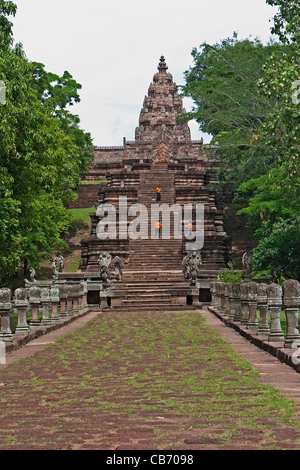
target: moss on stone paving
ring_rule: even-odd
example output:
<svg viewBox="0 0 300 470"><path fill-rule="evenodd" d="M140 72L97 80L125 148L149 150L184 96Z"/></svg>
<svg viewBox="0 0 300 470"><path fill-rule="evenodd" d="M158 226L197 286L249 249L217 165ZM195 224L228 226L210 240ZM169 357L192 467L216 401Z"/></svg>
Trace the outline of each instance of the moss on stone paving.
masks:
<svg viewBox="0 0 300 470"><path fill-rule="evenodd" d="M114 449L205 449L300 449L299 423L293 419L294 405L271 387L260 383L257 374L249 363L239 358L217 333L205 326L205 319L198 311L182 312L131 313L119 312L102 313L82 328L62 337L49 347L32 358L25 359L11 366L0 374L0 399L0 449Z"/></svg>

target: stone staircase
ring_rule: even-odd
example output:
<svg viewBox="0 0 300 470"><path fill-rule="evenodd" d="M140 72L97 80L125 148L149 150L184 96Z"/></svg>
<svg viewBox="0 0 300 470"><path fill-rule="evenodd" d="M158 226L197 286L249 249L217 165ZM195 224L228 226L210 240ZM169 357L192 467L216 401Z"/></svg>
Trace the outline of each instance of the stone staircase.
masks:
<svg viewBox="0 0 300 470"><path fill-rule="evenodd" d="M138 203L145 205L148 210L148 239L129 240L129 260L123 274L123 278L127 295L123 302L123 306L131 309L150 310L174 310L190 308L187 304L187 299L189 291L189 283L185 281L181 270L182 260L182 240L174 239L174 229L173 216L171 216L169 230L170 235L169 239L162 239L162 232L159 239L153 239L151 230L154 220L151 221L151 205L156 204L156 188L159 184L162 189L161 200L159 204L173 205L175 197L174 172L168 171L167 165L157 165L149 171L141 172L138 194Z"/></svg>

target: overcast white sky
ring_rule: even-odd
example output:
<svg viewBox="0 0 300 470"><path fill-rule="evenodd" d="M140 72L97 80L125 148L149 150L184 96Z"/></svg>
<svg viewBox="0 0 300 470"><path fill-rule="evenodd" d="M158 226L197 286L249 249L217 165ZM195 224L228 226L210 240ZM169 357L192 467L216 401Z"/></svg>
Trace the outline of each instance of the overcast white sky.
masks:
<svg viewBox="0 0 300 470"><path fill-rule="evenodd" d="M48 71L61 75L67 69L83 87L80 93L81 103L71 109L80 116L82 128L91 133L95 145L102 146L122 145L123 137L133 140L144 98L157 68L160 56L164 55L174 81L179 85L184 83L183 72L193 65L191 50L204 42L212 44L232 35L237 30L240 39L252 36L267 41L270 37L271 20L276 11L263 0L153 0L147 2L139 0L42 0L14 0L18 7L17 16L13 19L15 40L22 43L27 57L32 61L42 62ZM196 123L191 122L190 126L193 139L199 139L202 135ZM185 99L184 104L188 111L192 102ZM204 136L205 142L209 141L208 137Z"/></svg>

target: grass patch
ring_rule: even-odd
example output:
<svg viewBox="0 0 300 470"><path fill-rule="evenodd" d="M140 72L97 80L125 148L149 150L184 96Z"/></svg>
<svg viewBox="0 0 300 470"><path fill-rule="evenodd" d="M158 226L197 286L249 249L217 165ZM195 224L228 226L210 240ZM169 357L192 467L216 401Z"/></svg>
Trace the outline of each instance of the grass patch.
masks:
<svg viewBox="0 0 300 470"><path fill-rule="evenodd" d="M81 185L89 185L93 184L91 185L102 184L107 184L107 180L97 180L93 181L83 181L82 180Z"/></svg>
<svg viewBox="0 0 300 470"><path fill-rule="evenodd" d="M71 223L81 222L84 224L86 224L90 222L90 218L89 213L91 212L95 212L95 207L91 207L89 208L83 208L71 209L69 210L71 215Z"/></svg>

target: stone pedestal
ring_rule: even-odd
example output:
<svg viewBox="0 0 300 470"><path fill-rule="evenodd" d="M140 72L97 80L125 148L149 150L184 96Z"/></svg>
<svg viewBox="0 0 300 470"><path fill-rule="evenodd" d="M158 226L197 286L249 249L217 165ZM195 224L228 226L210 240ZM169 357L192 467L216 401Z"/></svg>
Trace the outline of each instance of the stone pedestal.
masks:
<svg viewBox="0 0 300 470"><path fill-rule="evenodd" d="M12 332L10 326L10 315L12 307L11 298L11 293L10 289L6 288L2 288L0 291L0 310L1 322L0 341L7 342L13 342L13 337Z"/></svg>
<svg viewBox="0 0 300 470"><path fill-rule="evenodd" d="M51 307L52 311L51 322L57 322L59 321L59 317L58 306L60 301L59 292L59 288L55 286L52 286L50 291Z"/></svg>
<svg viewBox="0 0 300 470"><path fill-rule="evenodd" d="M229 311L228 318L231 320L233 320L235 315L235 307L233 293L233 285L230 283L228 283L227 290L228 288L229 307Z"/></svg>
<svg viewBox="0 0 300 470"><path fill-rule="evenodd" d="M32 286L29 291L29 301L31 308L31 317L30 328L36 328L40 327L39 311L40 301L41 290L40 288L36 286Z"/></svg>
<svg viewBox="0 0 300 470"><path fill-rule="evenodd" d="M230 314L230 305L229 288L229 283L224 283L224 287L225 301L225 315L229 316Z"/></svg>
<svg viewBox="0 0 300 470"><path fill-rule="evenodd" d="M254 282L250 282L247 284L248 292L247 299L249 307L249 319L247 325L247 329L249 329L253 330L258 329L257 310L257 284Z"/></svg>
<svg viewBox="0 0 300 470"><path fill-rule="evenodd" d="M101 309L105 309L109 307L108 304L107 297L108 297L106 293L104 292L100 292L100 307Z"/></svg>
<svg viewBox="0 0 300 470"><path fill-rule="evenodd" d="M50 291L49 287L45 287L41 288L41 301L43 312L43 316L41 321L41 325L43 326L51 324L50 311Z"/></svg>
<svg viewBox="0 0 300 470"><path fill-rule="evenodd" d="M249 312L248 295L248 290L247 283L242 283L240 286L240 297L242 308L242 317L241 324L246 325L247 325L249 318Z"/></svg>
<svg viewBox="0 0 300 470"><path fill-rule="evenodd" d="M238 283L234 283L232 286L232 290L234 309L234 316L233 320L236 322L241 322L242 320L242 308L240 296L240 284Z"/></svg>
<svg viewBox="0 0 300 470"><path fill-rule="evenodd" d="M68 298L67 288L66 284L60 284L59 286L60 304L60 318L62 319L67 317L67 296Z"/></svg>
<svg viewBox="0 0 300 470"><path fill-rule="evenodd" d="M280 316L282 305L282 287L276 284L272 284L267 287L268 305L271 319L270 324L270 332L268 337L268 341L271 342L284 341L284 335L281 326Z"/></svg>
<svg viewBox="0 0 300 470"><path fill-rule="evenodd" d="M269 335L270 331L270 329L268 321L268 309L267 284L262 283L257 285L257 307L259 311L260 317L259 324L257 332L258 335Z"/></svg>
<svg viewBox="0 0 300 470"><path fill-rule="evenodd" d="M14 298L14 305L16 309L18 316L18 322L15 333L18 335L26 335L29 331L30 330L29 326L27 322L27 310L29 306L29 303L27 297L27 293L26 289L24 289L20 288L15 291Z"/></svg>
<svg viewBox="0 0 300 470"><path fill-rule="evenodd" d="M286 339L284 347L287 348L295 347L295 343L300 344L300 336L298 328L298 320L300 304L300 283L295 280L288 280L283 283L283 306L285 311L287 323L287 328Z"/></svg>

